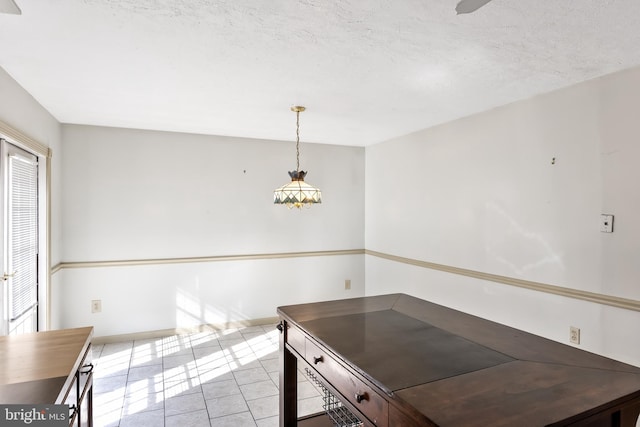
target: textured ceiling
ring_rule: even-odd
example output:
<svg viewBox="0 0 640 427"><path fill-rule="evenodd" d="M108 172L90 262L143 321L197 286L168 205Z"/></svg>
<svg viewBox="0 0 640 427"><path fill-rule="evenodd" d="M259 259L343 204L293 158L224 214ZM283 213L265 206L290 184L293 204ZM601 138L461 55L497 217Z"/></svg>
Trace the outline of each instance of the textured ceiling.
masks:
<svg viewBox="0 0 640 427"><path fill-rule="evenodd" d="M640 64L640 0L494 0L472 14L455 15L455 0L18 0L23 15L0 14L0 65L61 122L288 140L295 140L295 116L288 107L298 104L308 107L301 117L301 141L351 145L368 145L551 90Z"/></svg>

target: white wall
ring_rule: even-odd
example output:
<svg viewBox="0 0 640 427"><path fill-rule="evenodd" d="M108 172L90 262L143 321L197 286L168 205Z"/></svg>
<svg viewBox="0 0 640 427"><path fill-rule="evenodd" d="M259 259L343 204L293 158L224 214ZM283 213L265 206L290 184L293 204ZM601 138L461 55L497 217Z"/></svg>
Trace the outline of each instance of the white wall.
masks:
<svg viewBox="0 0 640 427"><path fill-rule="evenodd" d="M61 208L59 202L62 191L60 175L62 154L61 149L61 127L58 121L10 76L5 70L0 67L0 119L14 129L44 145L48 146L52 151L51 166L51 243L50 263L55 264L61 260ZM53 325L58 324L57 313L51 313L51 321ZM51 287L55 287L58 277L54 274L51 279ZM41 307L41 314L45 312L46 307ZM41 171L46 170L41 167Z"/></svg>
<svg viewBox="0 0 640 427"><path fill-rule="evenodd" d="M91 324L95 329L96 337L179 328L190 328L208 324L223 326L230 322L252 321L275 317L277 306L298 303L345 298L364 295L364 255L349 255L300 258L272 259L175 264L67 269L61 272L63 285L58 295L66 295L68 299L61 304L62 324L66 327ZM90 314L90 301L94 299L102 299L102 313ZM344 278L352 279L352 290L344 290Z"/></svg>
<svg viewBox="0 0 640 427"><path fill-rule="evenodd" d="M366 217L365 244L367 249L408 258L640 301L640 220L640 171L637 166L640 150L637 138L640 133L640 69L632 69L366 148ZM634 332L640 323L639 313L430 270L366 256L366 294L375 294L402 291L568 343L570 325L581 327L582 348L640 365L640 335ZM615 214L615 233L606 234L599 232L599 218L602 213Z"/></svg>
<svg viewBox="0 0 640 427"><path fill-rule="evenodd" d="M640 250L638 173L634 167L640 146L634 142L639 130L640 70L630 70L370 147L366 151L366 181L364 177L363 149L303 144L302 167L311 171L307 179L324 190L324 204L299 212L270 205L271 190L287 181L286 171L294 166L293 143L260 141L66 125L62 145L59 123L0 68L0 119L53 149L52 186L52 262L94 261L350 249L364 248L363 235L368 249L432 262L633 299L640 299L638 254ZM97 336L185 326L202 321L218 322L269 317L277 304L363 295L366 262L367 294L406 292L566 342L569 324L581 327L583 348L639 365L638 313L439 272L368 256L342 256L143 266L63 269L53 275L54 328L95 324ZM599 215L604 212L616 214L615 233L602 235L598 230ZM103 299L103 313L90 315L91 299ZM238 184L246 191L234 196L226 189ZM352 292L342 290L345 278L352 279ZM366 217L363 209L366 182Z"/></svg>
<svg viewBox="0 0 640 427"><path fill-rule="evenodd" d="M61 127L58 121L12 78L4 69L0 68L0 92L1 96L0 109L0 119L22 133L47 146L53 151L52 162L52 194L54 200L58 199L61 193L61 185L59 177L60 165L62 156L61 149ZM60 204L52 202L52 263L57 263L61 260L60 237Z"/></svg>
<svg viewBox="0 0 640 427"><path fill-rule="evenodd" d="M66 263L94 261L115 261L364 249L364 148L310 144L301 144L301 169L309 171L308 181L323 190L323 204L299 211L272 204L273 190L290 180L286 171L295 169L295 143L72 125L63 125L64 159L62 177L65 190L63 197L63 258ZM345 255L279 259L106 267L62 268L56 304L62 315L60 328L94 324L96 336L120 334L276 316L277 305L364 295L364 255ZM90 304L95 298L103 301L103 313L91 315ZM352 279L352 291L344 291L344 279Z"/></svg>
<svg viewBox="0 0 640 427"><path fill-rule="evenodd" d="M58 121L11 77L4 69L0 67L0 93L2 96L2 102L0 102L0 119L15 129L41 143L48 146L57 153L60 142L60 125Z"/></svg>

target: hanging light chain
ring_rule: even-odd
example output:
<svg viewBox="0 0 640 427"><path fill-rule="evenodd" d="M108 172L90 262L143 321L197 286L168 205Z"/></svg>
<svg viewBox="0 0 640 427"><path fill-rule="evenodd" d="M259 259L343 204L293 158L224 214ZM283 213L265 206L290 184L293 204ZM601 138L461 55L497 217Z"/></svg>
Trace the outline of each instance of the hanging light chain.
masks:
<svg viewBox="0 0 640 427"><path fill-rule="evenodd" d="M293 106L292 105L291 110L296 113L296 163L297 161L296 168L296 173L300 174L299 173L300 171L299 160L300 154L299 145L300 141L299 126L299 116L301 112L305 111L305 107L303 106Z"/></svg>
<svg viewBox="0 0 640 427"><path fill-rule="evenodd" d="M299 150L299 139L300 141L299 132L299 119L300 111L296 109L296 153L297 163L296 170L298 173L300 169L299 164L299 155L300 157Z"/></svg>
<svg viewBox="0 0 640 427"><path fill-rule="evenodd" d="M296 113L296 171L289 171L291 182L274 191L274 204L284 204L291 208L293 207L300 208L304 206L308 208L312 204L321 203L321 191L318 189L304 182L305 171L300 171L300 141L299 118L300 112L306 111L304 106L292 106L291 110Z"/></svg>

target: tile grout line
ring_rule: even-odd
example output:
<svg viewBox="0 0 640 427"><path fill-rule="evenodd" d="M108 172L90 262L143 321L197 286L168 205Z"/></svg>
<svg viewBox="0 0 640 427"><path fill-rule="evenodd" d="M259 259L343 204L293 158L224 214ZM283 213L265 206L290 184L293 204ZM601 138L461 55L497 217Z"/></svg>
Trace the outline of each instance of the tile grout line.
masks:
<svg viewBox="0 0 640 427"><path fill-rule="evenodd" d="M275 422L278 410L273 414L274 409L269 402L277 395L268 387L280 388L270 370L275 367L266 361L277 358L277 353L273 356L268 356L278 351L275 341L268 335L272 332L264 326L257 330L251 329L246 331L236 329L228 335L229 342L223 345L224 337L217 334L205 335L198 338L196 343L193 334L176 335L146 342L141 341L140 345L149 344L151 348L149 356L153 361L158 355L158 347L160 351L160 364L153 363L148 366L158 366L161 372L162 390L162 414L163 420L161 425L165 427L172 425L167 416L167 409L173 407L172 405L167 406L168 396L166 390L167 370L165 362L167 357L175 356L188 355L191 360L180 364L185 367L187 375L185 379L187 387L191 388L188 383L197 383L200 388L198 395L204 403L204 410L201 414L206 415L207 421L202 420L203 425L211 426L215 419L223 419L227 417L240 417L256 426ZM220 351L229 375L239 392L239 398L245 403L245 409L238 412L225 413L221 411L219 415L212 418L211 408L207 401L202 381L203 370L206 366L197 362L196 347L207 348L216 346L219 350L212 350L212 354ZM126 370L118 371L124 373L124 391L119 410L119 419L111 422L109 426L122 426L132 421L124 421L127 417L136 416L145 412L155 412L155 409L140 410L128 415L127 390L131 377L135 360L140 357L141 368L146 367L145 351L140 350L140 354L136 354L137 345L135 340L124 343L113 343L128 348L129 354ZM146 399L148 405L144 407L149 409L149 395L154 393L148 388L156 385L155 378L150 385L148 374L142 371L136 371L136 375L141 376L147 381ZM100 347L98 359L111 356L104 352L116 353L118 349L113 349L106 345ZM199 412L200 409L188 410L184 413L176 406L176 412L170 417ZM242 385L239 384L237 375L242 372L255 369L255 378L252 373L241 375ZM264 382L268 390L259 390L259 385L252 389L251 384L258 384ZM254 403L252 408L249 403L258 401L265 398L265 403ZM194 373L187 367L193 362ZM232 363L237 362L236 369L232 369ZM209 382L227 381L218 379ZM217 346L209 345L216 341ZM136 401L145 399L137 397ZM226 393L219 397L227 397ZM171 361L172 366L177 361ZM251 362L251 367L245 366ZM237 332L237 336L230 335ZM195 374L197 378L190 378ZM262 353L265 348L268 352ZM172 350L171 356L167 353ZM245 391L250 393L245 396ZM243 415L247 411L249 415ZM109 368L113 368L110 363ZM151 372L156 372L152 368ZM179 395L184 395L182 391ZM258 414L261 418L256 418ZM258 410L257 414L254 410Z"/></svg>
<svg viewBox="0 0 640 427"><path fill-rule="evenodd" d="M198 376L198 382L200 389L200 393L202 397L204 403L205 413L206 411L209 426L211 426L211 419L208 405L204 395L204 389L202 386L201 375L200 368L196 360L196 356L193 348L193 344L191 340L191 335L189 335L189 344L194 361L195 366Z"/></svg>
<svg viewBox="0 0 640 427"><path fill-rule="evenodd" d="M243 399L244 399L247 406L248 411L251 416L253 421L256 426L257 424L257 420L255 416L251 410L250 406L248 405L248 401L244 395L241 388L240 389L241 394L243 394ZM248 343L245 336L245 341L251 350L252 353L254 357L258 361L260 365L265 371L266 373L266 370L259 359L258 358L253 349ZM266 331L263 330L262 336L266 335ZM244 338L244 333L243 335L241 331L240 333ZM269 376L269 380L272 381L272 380Z"/></svg>
<svg viewBox="0 0 640 427"><path fill-rule="evenodd" d="M165 372L164 363L165 353L164 344L164 340L163 338L161 351L162 369L161 367L162 373L162 384L163 400L162 404L163 412L163 426L166 427L167 421L166 412L167 414L167 409L166 405L167 397L165 383Z"/></svg>

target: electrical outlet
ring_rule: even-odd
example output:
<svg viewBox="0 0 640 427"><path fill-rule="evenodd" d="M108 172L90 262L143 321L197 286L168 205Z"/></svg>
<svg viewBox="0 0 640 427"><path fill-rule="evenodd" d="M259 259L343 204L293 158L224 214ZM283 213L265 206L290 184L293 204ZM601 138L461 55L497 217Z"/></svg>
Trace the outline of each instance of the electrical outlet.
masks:
<svg viewBox="0 0 640 427"><path fill-rule="evenodd" d="M603 232L607 233L611 233L613 232L613 228L614 216L610 214L602 214L601 217L600 231Z"/></svg>
<svg viewBox="0 0 640 427"><path fill-rule="evenodd" d="M345 282L345 290L350 290L351 288L351 281L350 279L346 279Z"/></svg>
<svg viewBox="0 0 640 427"><path fill-rule="evenodd" d="M100 313L102 309L101 300L92 300L91 305L91 312L94 313Z"/></svg>
<svg viewBox="0 0 640 427"><path fill-rule="evenodd" d="M576 327L572 326L570 328L570 342L574 344L580 344L580 329Z"/></svg>

